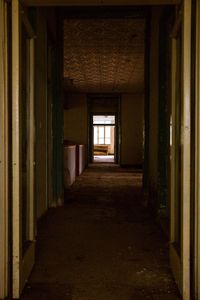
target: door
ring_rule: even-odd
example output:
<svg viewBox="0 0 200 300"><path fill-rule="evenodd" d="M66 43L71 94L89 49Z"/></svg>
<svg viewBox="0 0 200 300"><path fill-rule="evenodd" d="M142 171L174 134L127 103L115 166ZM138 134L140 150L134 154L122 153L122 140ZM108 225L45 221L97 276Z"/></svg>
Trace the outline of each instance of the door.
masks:
<svg viewBox="0 0 200 300"><path fill-rule="evenodd" d="M12 3L12 238L12 295L14 299L20 298L20 294L31 271L34 263L35 251L35 223L34 190L34 34L32 28L25 11L21 6L18 0L13 0Z"/></svg>
<svg viewBox="0 0 200 300"><path fill-rule="evenodd" d="M190 300L190 145L191 127L190 122L191 108L190 109L191 90L190 84L191 76L191 0L185 0L177 13L176 21L172 33L172 133L171 156L171 205L170 209L171 213L170 244L170 261L174 275L184 300Z"/></svg>

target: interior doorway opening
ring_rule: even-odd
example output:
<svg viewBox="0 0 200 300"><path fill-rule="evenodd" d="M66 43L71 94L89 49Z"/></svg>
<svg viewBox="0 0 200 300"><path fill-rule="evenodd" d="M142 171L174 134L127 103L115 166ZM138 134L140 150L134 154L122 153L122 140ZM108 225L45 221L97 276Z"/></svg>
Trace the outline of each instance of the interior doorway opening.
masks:
<svg viewBox="0 0 200 300"><path fill-rule="evenodd" d="M116 161L115 156L116 158L116 119L115 115L93 115L92 119L93 137L92 154L93 162L96 163L115 163Z"/></svg>

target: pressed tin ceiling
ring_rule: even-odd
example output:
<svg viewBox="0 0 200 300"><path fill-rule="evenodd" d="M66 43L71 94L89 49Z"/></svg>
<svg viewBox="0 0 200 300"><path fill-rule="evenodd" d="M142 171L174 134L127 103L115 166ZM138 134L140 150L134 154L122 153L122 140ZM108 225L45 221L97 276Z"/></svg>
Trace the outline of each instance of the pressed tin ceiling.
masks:
<svg viewBox="0 0 200 300"><path fill-rule="evenodd" d="M145 19L127 19L129 18L109 19L68 19L64 21L64 74L65 86L68 91L74 91L92 93L108 93L112 92L129 93L135 93L143 91L144 87L144 41Z"/></svg>

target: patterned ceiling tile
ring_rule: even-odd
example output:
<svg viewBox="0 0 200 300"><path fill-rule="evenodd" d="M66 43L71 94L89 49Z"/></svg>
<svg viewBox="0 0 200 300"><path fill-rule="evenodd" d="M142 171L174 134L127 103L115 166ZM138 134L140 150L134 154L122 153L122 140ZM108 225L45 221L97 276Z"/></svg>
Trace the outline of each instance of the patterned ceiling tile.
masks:
<svg viewBox="0 0 200 300"><path fill-rule="evenodd" d="M141 92L144 88L144 43L145 19L95 19L70 19L65 21L64 26L64 76L66 89L71 91L88 92Z"/></svg>

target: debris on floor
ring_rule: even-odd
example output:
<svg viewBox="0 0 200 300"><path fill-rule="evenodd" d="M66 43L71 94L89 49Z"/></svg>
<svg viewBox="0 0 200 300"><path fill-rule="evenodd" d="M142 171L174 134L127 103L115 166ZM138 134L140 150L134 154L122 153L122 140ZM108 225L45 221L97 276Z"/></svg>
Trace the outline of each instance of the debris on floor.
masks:
<svg viewBox="0 0 200 300"><path fill-rule="evenodd" d="M113 166L91 166L78 178L67 194L65 206L50 210L41 223L38 231L36 263L30 279L21 299L26 300L60 299L65 300L138 300L143 299L158 300L172 300L181 299L169 266L169 253L168 244L162 231L154 221L143 202L142 183L142 173Z"/></svg>

